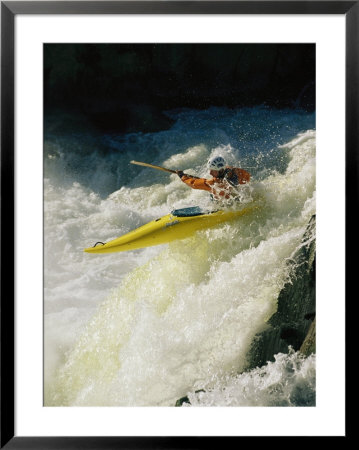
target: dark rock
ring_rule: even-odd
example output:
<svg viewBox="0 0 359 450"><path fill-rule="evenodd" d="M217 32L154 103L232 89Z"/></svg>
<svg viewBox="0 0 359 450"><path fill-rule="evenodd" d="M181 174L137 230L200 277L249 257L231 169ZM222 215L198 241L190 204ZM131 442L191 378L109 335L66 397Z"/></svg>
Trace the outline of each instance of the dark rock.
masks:
<svg viewBox="0 0 359 450"><path fill-rule="evenodd" d="M188 396L184 396L177 400L175 404L175 407L180 407L185 403L191 404L190 403ZM202 389L198 390L197 391L196 389L195 394L202 392L206 392Z"/></svg>
<svg viewBox="0 0 359 450"><path fill-rule="evenodd" d="M311 354L316 352L316 320L314 319L309 329L306 337L302 345L301 346L299 351L306 356L308 356Z"/></svg>
<svg viewBox="0 0 359 450"><path fill-rule="evenodd" d="M278 353L288 353L289 345L296 351L300 350L307 355L315 351L315 240L311 239L314 234L315 224L315 215L310 221L302 241L303 245L296 254L292 263L293 269L291 282L286 284L279 295L277 312L269 319L267 329L257 335L247 356L248 362L247 370L265 365L269 361L274 361L274 355Z"/></svg>
<svg viewBox="0 0 359 450"><path fill-rule="evenodd" d="M189 398L186 396L185 396L181 398L176 401L175 406L176 407L180 407L185 403L191 404L190 403Z"/></svg>
<svg viewBox="0 0 359 450"><path fill-rule="evenodd" d="M139 105L135 106L130 106L126 108L120 108L110 111L98 112L88 115L90 122L98 128L105 132L112 132L127 133L136 132L139 130L146 132L154 132L168 129L173 125L174 121L155 108L152 108L148 105Z"/></svg>
<svg viewBox="0 0 359 450"><path fill-rule="evenodd" d="M157 131L171 127L171 121L163 115L163 111L178 108L204 109L213 106L235 107L265 105L282 108L286 107L303 108L311 111L315 109L315 45L307 44L45 44L44 49L44 98L45 116L55 110L84 114L99 129L122 132L137 131Z"/></svg>
<svg viewBox="0 0 359 450"><path fill-rule="evenodd" d="M307 320L313 320L315 317L315 312L312 312L307 314L303 317Z"/></svg>

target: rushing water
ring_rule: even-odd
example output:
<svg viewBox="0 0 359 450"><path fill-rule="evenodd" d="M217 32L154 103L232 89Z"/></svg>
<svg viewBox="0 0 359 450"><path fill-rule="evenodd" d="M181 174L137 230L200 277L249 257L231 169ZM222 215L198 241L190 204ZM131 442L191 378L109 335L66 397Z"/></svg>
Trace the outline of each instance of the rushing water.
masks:
<svg viewBox="0 0 359 450"><path fill-rule="evenodd" d="M178 398L188 395L193 406L298 406L315 404L315 357L303 358L299 354L277 355L275 363L241 374L246 368L246 354L255 335L276 310L278 293L290 276L287 262L298 248L309 219L315 212L315 115L301 111L276 111L264 108L238 109L212 108L205 111L180 110L168 113L177 121L170 130L148 134L110 135L70 132L60 134L48 129L45 138L45 265L44 269L45 383L45 405L95 406L172 406ZM134 159L205 176L207 158L217 154L224 156L229 164L249 168L253 181L243 191L243 199L261 199L262 207L249 215L212 229L201 231L189 239L130 252L96 255L84 253L83 249L99 241L108 241L176 208L198 205L208 206L211 201L207 192L190 189L174 175L129 164Z"/></svg>

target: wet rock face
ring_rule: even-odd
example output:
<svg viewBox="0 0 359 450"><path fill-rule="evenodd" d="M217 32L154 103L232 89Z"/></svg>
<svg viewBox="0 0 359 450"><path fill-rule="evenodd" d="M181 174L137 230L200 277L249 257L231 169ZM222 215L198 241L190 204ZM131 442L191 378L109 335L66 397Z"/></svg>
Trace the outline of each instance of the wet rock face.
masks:
<svg viewBox="0 0 359 450"><path fill-rule="evenodd" d="M274 361L274 355L278 353L288 353L289 345L296 351L301 350L306 356L315 352L315 241L312 237L315 231L315 215L310 221L302 241L303 245L296 254L293 263L293 272L291 282L285 285L278 298L278 309L268 322L268 328L256 336L248 355L248 369L263 366L268 361Z"/></svg>
<svg viewBox="0 0 359 450"><path fill-rule="evenodd" d="M166 110L184 107L202 109L214 106L253 106L261 104L276 107L293 107L315 110L315 45L307 44L121 44L46 44L44 51L44 89L45 115L53 111L72 111L83 114L95 126L102 130L123 132L140 131L154 131L169 128L172 122L162 113Z"/></svg>

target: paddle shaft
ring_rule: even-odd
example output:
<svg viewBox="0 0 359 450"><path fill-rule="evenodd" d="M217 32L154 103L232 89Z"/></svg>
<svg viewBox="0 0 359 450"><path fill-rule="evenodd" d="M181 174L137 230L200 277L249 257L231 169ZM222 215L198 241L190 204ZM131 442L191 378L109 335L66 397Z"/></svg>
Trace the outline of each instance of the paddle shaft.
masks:
<svg viewBox="0 0 359 450"><path fill-rule="evenodd" d="M129 162L136 165L138 165L143 166L159 170L165 171L171 173L177 173L177 171L175 170L168 169L163 167L147 163L135 161L133 160ZM256 168L254 167L246 167L249 168Z"/></svg>
<svg viewBox="0 0 359 450"><path fill-rule="evenodd" d="M131 160L130 163L142 166L148 167L159 170L165 171L171 173L178 173L174 170L168 169L163 167L147 163L135 161Z"/></svg>

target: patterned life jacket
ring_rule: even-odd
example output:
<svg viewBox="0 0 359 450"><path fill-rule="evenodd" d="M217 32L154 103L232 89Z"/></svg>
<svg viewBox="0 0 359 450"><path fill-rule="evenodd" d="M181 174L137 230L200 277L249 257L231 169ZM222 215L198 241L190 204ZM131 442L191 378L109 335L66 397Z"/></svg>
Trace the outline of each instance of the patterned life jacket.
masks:
<svg viewBox="0 0 359 450"><path fill-rule="evenodd" d="M185 184L194 189L199 189L208 191L212 194L214 199L229 199L235 195L235 187L239 185L245 184L250 181L250 174L245 169L230 167L226 167L223 177L219 178L214 177L211 179L199 178L184 174L181 179Z"/></svg>

